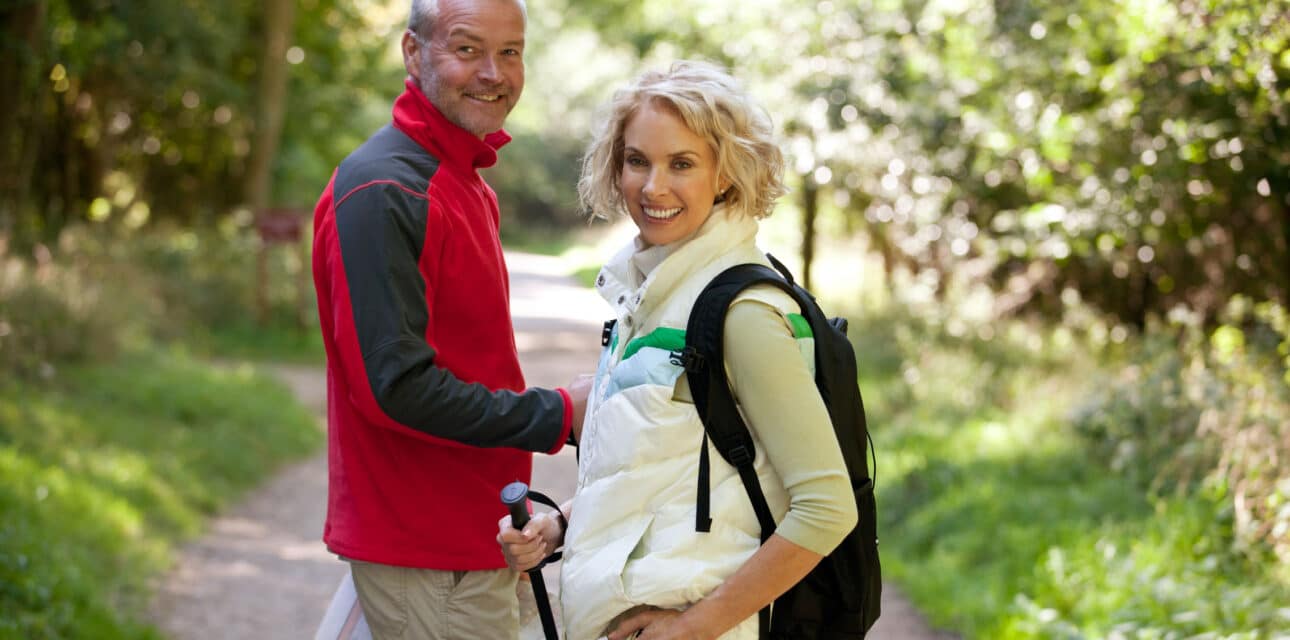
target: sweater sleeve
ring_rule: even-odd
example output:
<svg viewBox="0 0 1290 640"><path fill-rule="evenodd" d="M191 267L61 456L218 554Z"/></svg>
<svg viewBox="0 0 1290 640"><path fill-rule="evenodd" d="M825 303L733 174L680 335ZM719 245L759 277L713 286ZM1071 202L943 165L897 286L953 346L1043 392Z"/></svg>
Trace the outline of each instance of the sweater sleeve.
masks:
<svg viewBox="0 0 1290 640"><path fill-rule="evenodd" d="M427 285L418 268L429 204L424 196L390 184L375 184L355 191L337 203L335 216L340 258L330 264L335 335L353 403L371 423L398 430L410 430L445 442L480 447L509 447L538 452L552 452L561 448L569 431L572 413L570 399L565 391L533 388L524 391L492 390L482 384L465 382L435 363L436 351L424 338L429 315Z"/></svg>
<svg viewBox="0 0 1290 640"><path fill-rule="evenodd" d="M790 498L789 509L775 533L822 556L830 553L856 524L857 515L844 462L825 406L786 319L778 310L753 298L735 301L728 313L724 330L724 348L729 380L751 430L756 434L768 459L784 483Z"/></svg>

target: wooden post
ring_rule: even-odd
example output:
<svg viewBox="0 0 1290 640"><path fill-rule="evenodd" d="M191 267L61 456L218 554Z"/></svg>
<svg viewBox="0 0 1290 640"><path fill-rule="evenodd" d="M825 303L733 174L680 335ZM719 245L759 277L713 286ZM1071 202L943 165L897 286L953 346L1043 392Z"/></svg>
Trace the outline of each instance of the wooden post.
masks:
<svg viewBox="0 0 1290 640"><path fill-rule="evenodd" d="M268 318L268 257L269 243L262 239L257 251L256 288L256 315L257 323L261 326L266 326Z"/></svg>
<svg viewBox="0 0 1290 640"><path fill-rule="evenodd" d="M268 292L269 280L268 253L272 245L293 244L298 248L302 240L302 232L306 216L304 212L288 209L266 209L259 212L256 218L256 226L261 242L257 257L257 267L256 302L258 323L263 326L268 322L269 308ZM303 288L297 298L298 318L301 314L299 302L303 300ZM302 263L302 272L306 271Z"/></svg>

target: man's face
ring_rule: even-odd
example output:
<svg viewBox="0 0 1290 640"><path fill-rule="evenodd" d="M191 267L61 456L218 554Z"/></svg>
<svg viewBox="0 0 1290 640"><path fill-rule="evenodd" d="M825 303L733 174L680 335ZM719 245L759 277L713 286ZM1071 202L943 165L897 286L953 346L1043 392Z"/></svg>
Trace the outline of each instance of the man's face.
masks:
<svg viewBox="0 0 1290 640"><path fill-rule="evenodd" d="M449 121L481 138L502 128L505 118L518 101L524 85L524 66L522 56L524 48L525 17L518 3L513 0L440 0L439 13L431 34L405 33L403 43L405 66L425 95Z"/></svg>

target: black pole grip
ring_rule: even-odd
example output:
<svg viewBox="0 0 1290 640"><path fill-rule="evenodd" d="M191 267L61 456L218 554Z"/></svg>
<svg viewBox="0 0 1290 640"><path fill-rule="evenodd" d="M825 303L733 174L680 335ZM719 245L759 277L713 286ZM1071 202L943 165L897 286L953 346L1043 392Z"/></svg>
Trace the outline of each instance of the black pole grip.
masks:
<svg viewBox="0 0 1290 640"><path fill-rule="evenodd" d="M517 481L509 484L501 490L501 501L507 506L512 518L512 526L519 531L527 524L530 518L527 508L528 487L525 483Z"/></svg>

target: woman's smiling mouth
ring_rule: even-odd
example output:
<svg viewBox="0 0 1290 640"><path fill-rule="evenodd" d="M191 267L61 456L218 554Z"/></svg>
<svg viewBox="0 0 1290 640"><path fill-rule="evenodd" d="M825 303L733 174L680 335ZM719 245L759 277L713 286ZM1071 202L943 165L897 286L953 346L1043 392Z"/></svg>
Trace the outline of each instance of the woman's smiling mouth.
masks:
<svg viewBox="0 0 1290 640"><path fill-rule="evenodd" d="M647 217L660 220L673 218L679 214L684 208L658 209L659 208L642 207L642 210Z"/></svg>

